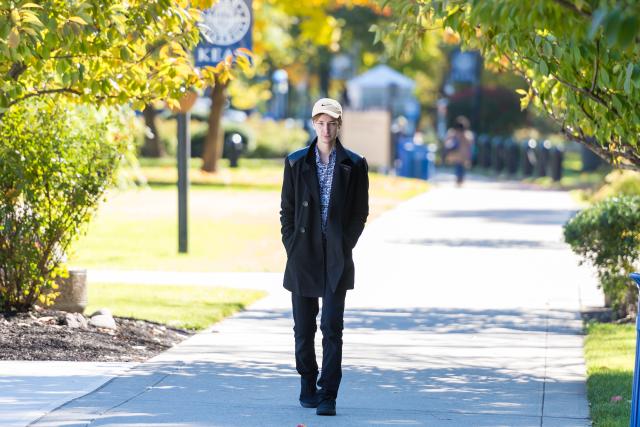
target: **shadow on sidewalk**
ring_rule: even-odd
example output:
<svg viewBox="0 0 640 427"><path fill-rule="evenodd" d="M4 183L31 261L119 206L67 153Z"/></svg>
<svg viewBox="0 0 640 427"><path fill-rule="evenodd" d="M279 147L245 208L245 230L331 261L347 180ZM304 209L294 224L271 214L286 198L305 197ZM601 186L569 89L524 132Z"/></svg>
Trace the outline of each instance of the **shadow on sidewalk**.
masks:
<svg viewBox="0 0 640 427"><path fill-rule="evenodd" d="M562 225L571 217L575 214L576 210L556 209L488 209L466 210L439 210L435 209L431 210L416 211L427 214L431 217L442 218L474 218L494 222L534 225Z"/></svg>
<svg viewBox="0 0 640 427"><path fill-rule="evenodd" d="M345 315L345 331L358 330L393 331L422 331L436 333L476 334L491 331L502 330L506 333L511 332L549 332L556 334L580 335L583 333L580 314L572 310L555 309L551 310L537 309L482 309L452 308L354 309L346 308ZM294 328L290 310L251 310L240 314L236 317L245 321L258 321L268 323L268 321L284 320L291 321L291 328ZM349 304L347 296L347 307Z"/></svg>
<svg viewBox="0 0 640 427"><path fill-rule="evenodd" d="M457 238L442 238L438 239L430 238L422 238L420 239L386 239L385 242L395 244L408 244L426 246L440 246L460 248L464 247L482 249L531 249L554 250L565 250L569 247L564 243L560 242L528 240L500 239L479 239Z"/></svg>
<svg viewBox="0 0 640 427"><path fill-rule="evenodd" d="M67 404L36 422L35 426L163 426L275 426L308 423L320 425L313 412L299 407L297 402L298 378L292 366L283 364L254 364L244 361L236 363L198 362L178 365L152 364L136 369L124 376L116 378L97 391ZM345 366L339 402L339 416L349 420L348 425L392 424L433 425L436 420L449 421L473 414L473 425L496 425L502 416L513 416L537 419L542 416L542 396L544 377L524 374L513 370L473 367L459 367L387 369L372 367ZM563 384L567 390L579 386L576 382L570 381Z"/></svg>
<svg viewBox="0 0 640 427"><path fill-rule="evenodd" d="M561 335L575 335L581 332L576 312L557 310L379 309L354 309L345 313L345 351L342 392L339 402L338 426L382 424L435 425L539 425L543 410L545 387L565 397L582 396L584 384L580 378L550 379L546 372L546 332ZM183 349L190 356L196 356L193 362L147 362L112 380L94 392L66 404L42 418L33 426L235 426L326 425L310 411L299 408L297 401L299 380L293 365L293 335L289 328L291 313L287 310L246 311L233 319L233 328L213 332ZM572 370L574 362L557 360L551 365L558 370ZM291 333L290 346L283 347L282 335ZM515 342L519 350L514 355L508 351ZM556 345L553 350L565 351Z"/></svg>

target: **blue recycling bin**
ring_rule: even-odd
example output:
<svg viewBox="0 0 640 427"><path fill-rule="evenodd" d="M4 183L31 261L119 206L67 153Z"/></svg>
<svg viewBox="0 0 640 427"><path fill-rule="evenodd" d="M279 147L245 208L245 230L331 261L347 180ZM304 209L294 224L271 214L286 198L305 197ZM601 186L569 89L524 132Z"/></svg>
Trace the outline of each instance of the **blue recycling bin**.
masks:
<svg viewBox="0 0 640 427"><path fill-rule="evenodd" d="M630 427L639 427L640 425L639 395L640 391L640 349L639 345L640 333L640 316L638 316L636 320L636 349L634 373L632 388L632 398L630 422ZM636 283L636 285L640 288L640 273L631 273L630 276ZM638 309L640 309L640 300Z"/></svg>
<svg viewBox="0 0 640 427"><path fill-rule="evenodd" d="M414 152L415 146L412 142L401 139L397 145L397 153L398 159L396 173L398 176L407 177L413 177L415 169L414 164Z"/></svg>
<svg viewBox="0 0 640 427"><path fill-rule="evenodd" d="M413 155L414 171L413 178L428 179L428 154L427 147L422 144L416 144L414 146Z"/></svg>

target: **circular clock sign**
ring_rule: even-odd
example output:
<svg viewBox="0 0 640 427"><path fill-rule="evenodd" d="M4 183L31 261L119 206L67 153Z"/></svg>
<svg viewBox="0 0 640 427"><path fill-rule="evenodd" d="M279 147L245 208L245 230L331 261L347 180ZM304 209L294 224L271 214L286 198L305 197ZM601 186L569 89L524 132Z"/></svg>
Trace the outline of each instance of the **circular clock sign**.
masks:
<svg viewBox="0 0 640 427"><path fill-rule="evenodd" d="M250 10L244 0L219 0L214 7L204 12L203 17L204 24L201 29L204 34L210 41L210 43L224 46L236 43L242 39L250 28L251 21Z"/></svg>

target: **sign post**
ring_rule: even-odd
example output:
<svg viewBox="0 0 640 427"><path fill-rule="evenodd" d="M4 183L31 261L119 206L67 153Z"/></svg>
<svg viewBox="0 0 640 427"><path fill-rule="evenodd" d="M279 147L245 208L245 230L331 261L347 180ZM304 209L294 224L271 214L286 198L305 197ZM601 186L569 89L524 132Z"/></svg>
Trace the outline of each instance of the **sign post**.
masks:
<svg viewBox="0 0 640 427"><path fill-rule="evenodd" d="M197 99L197 93L193 92L188 92L180 101L180 106L176 111L178 126L177 137L178 141L177 154L178 180L178 247L179 253L188 253L188 196L189 180L188 175L191 146L190 127L189 129L190 117L190 111Z"/></svg>
<svg viewBox="0 0 640 427"><path fill-rule="evenodd" d="M219 0L213 7L203 12L203 19L200 26L201 40L194 52L196 67L215 66L229 55L234 55L237 48L252 49L252 7L251 0ZM186 253L188 249L188 230L187 209L189 180L188 176L190 153L190 132L189 128L190 116L189 111L197 99L197 94L189 93L181 102L180 110L177 115L178 127L178 151L177 155L178 171L178 244L180 253Z"/></svg>
<svg viewBox="0 0 640 427"><path fill-rule="evenodd" d="M474 94L471 107L472 115L471 119L472 127L478 126L481 97L481 90L480 81L482 69L482 57L479 51L464 51L457 49L451 53L450 60L451 68L449 77L450 83L464 83L469 84L473 87Z"/></svg>

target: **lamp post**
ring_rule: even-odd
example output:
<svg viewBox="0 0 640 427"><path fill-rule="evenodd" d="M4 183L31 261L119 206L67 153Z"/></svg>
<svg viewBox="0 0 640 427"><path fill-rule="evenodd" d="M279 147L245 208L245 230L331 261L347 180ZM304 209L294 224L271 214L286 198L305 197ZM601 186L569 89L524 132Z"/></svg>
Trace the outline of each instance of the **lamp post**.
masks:
<svg viewBox="0 0 640 427"><path fill-rule="evenodd" d="M197 99L198 94L194 92L187 92L184 97L180 100L180 107L174 111L177 115L178 129L177 133L178 145L177 155L178 177L178 247L179 253L188 253L188 218L187 213L189 180L188 175L191 146L191 141L189 125L190 121L190 111Z"/></svg>

